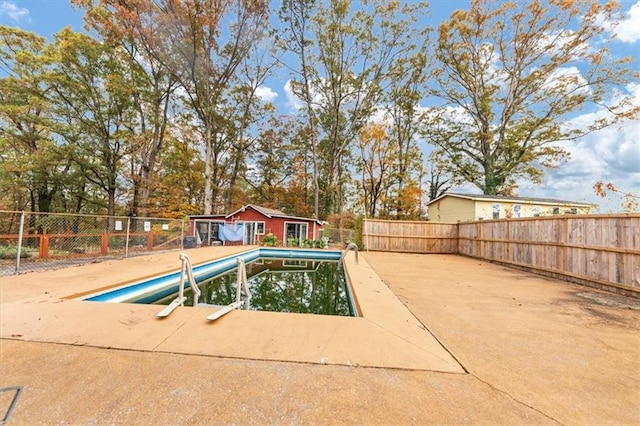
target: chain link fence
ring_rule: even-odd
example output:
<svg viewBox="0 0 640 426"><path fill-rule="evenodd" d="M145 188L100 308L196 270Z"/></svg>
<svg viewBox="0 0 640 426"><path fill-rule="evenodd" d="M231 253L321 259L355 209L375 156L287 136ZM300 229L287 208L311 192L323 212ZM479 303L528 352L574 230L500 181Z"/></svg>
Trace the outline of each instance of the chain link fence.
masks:
<svg viewBox="0 0 640 426"><path fill-rule="evenodd" d="M327 238L329 246L339 246L341 247L351 242L355 242L356 233L354 229L335 228L328 225L325 225L324 229L321 232L321 236Z"/></svg>
<svg viewBox="0 0 640 426"><path fill-rule="evenodd" d="M0 276L89 263L99 259L126 257L165 250L182 249L188 221L175 219L117 216L102 216L4 211L0 211Z"/></svg>

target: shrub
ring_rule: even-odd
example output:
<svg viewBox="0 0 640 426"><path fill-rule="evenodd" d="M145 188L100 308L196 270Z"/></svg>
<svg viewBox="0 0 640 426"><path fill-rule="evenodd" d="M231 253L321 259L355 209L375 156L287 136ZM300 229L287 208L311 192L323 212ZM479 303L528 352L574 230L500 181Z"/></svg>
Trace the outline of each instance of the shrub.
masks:
<svg viewBox="0 0 640 426"><path fill-rule="evenodd" d="M15 259L17 255L17 247L11 246L0 246L0 259ZM20 257L23 258L27 258L31 257L31 254L26 251L24 247L21 251Z"/></svg>
<svg viewBox="0 0 640 426"><path fill-rule="evenodd" d="M274 234L270 233L269 233L264 236L263 241L263 245L267 247L276 247L279 243L277 238Z"/></svg>

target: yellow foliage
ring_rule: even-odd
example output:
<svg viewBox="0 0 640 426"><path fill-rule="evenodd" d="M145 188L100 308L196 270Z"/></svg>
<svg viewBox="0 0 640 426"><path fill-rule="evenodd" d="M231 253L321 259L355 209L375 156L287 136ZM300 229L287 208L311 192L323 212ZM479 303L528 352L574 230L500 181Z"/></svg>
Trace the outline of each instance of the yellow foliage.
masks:
<svg viewBox="0 0 640 426"><path fill-rule="evenodd" d="M593 186L595 194L602 198L606 198L610 196L607 191L618 194L621 198L621 207L623 212L633 212L640 211L640 197L636 195L629 192L625 192L618 189L613 183L609 182L605 184L601 181L597 181Z"/></svg>

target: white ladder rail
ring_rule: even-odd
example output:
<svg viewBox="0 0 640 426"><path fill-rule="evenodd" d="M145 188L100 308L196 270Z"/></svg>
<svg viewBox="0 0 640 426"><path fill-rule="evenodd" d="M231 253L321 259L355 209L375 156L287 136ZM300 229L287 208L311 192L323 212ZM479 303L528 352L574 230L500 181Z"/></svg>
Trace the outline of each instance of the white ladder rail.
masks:
<svg viewBox="0 0 640 426"><path fill-rule="evenodd" d="M358 263L358 245L352 242L350 242L345 248L342 253L340 258L340 262L338 263L342 263L345 257L350 250L354 250L355 254L356 263Z"/></svg>
<svg viewBox="0 0 640 426"><path fill-rule="evenodd" d="M249 309L251 300L251 293L248 287L246 268L245 261L238 256L237 261L238 266L237 271L237 280L236 297L235 302L230 304L207 316L207 320L213 321L236 309L241 309L244 304L245 309ZM241 299L242 297L241 291L243 290L246 297L244 303Z"/></svg>
<svg viewBox="0 0 640 426"><path fill-rule="evenodd" d="M157 315L158 317L163 318L169 315L179 306L183 306L186 299L184 292L185 274L186 275L193 293L194 295L194 306L198 305L198 299L201 294L201 292L197 284L193 275L192 266L189 257L184 253L180 253L179 256L182 262L181 267L178 297L175 299L161 311Z"/></svg>

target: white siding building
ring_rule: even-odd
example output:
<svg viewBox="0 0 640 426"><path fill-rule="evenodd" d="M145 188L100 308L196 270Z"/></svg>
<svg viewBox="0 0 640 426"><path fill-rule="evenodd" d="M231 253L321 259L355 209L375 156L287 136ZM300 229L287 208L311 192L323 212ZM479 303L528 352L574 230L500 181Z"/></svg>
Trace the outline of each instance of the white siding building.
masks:
<svg viewBox="0 0 640 426"><path fill-rule="evenodd" d="M433 221L454 223L468 221L541 216L568 214L588 214L596 205L562 200L519 197L510 197L490 195L461 194L457 193L447 193L427 203L428 219Z"/></svg>

